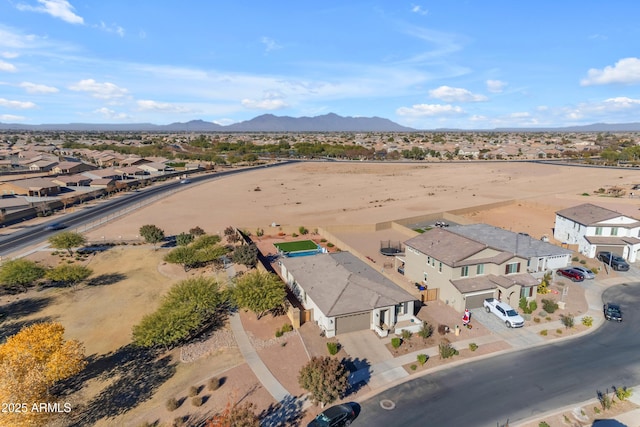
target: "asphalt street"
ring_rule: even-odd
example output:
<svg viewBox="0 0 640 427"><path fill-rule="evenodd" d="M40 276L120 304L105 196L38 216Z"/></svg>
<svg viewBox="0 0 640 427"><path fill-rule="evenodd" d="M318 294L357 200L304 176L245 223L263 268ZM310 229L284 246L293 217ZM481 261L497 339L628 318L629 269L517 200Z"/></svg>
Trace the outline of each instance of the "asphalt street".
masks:
<svg viewBox="0 0 640 427"><path fill-rule="evenodd" d="M603 295L603 300L621 303L624 314L623 323L607 322L597 331L574 339L504 354L446 369L410 381L388 390L362 403L360 413L353 426L439 426L492 427L515 423L558 408L595 398L598 391L612 391L613 387L631 387L640 383L640 343L638 324L640 313L632 309L640 303L640 282L609 287ZM379 403L385 399L394 403L394 410L383 409Z"/></svg>

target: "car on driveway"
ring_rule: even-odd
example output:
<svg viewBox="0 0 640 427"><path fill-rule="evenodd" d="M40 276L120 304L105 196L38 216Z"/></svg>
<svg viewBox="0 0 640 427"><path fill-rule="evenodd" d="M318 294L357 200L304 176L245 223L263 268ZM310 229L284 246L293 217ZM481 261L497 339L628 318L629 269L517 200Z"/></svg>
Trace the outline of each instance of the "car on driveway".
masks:
<svg viewBox="0 0 640 427"><path fill-rule="evenodd" d="M607 251L598 252L597 259L601 261L605 264L610 265L614 270L619 271L628 271L630 267L628 263L621 257L612 253Z"/></svg>
<svg viewBox="0 0 640 427"><path fill-rule="evenodd" d="M582 273L585 279L595 279L595 275L593 271L585 267L581 266L580 266L571 267L576 270L577 270Z"/></svg>
<svg viewBox="0 0 640 427"><path fill-rule="evenodd" d="M561 269L557 270L557 274L564 277L568 278L573 281L575 282L579 282L584 280L585 278L584 274L578 270L577 270L573 268L567 268L565 269Z"/></svg>
<svg viewBox="0 0 640 427"><path fill-rule="evenodd" d="M619 305L611 303L606 303L603 307L604 316L606 320L622 322L622 312Z"/></svg>
<svg viewBox="0 0 640 427"><path fill-rule="evenodd" d="M67 227L65 224L56 222L58 223L52 223L48 225L44 228L46 231L50 231L61 230Z"/></svg>
<svg viewBox="0 0 640 427"><path fill-rule="evenodd" d="M355 418L355 411L349 404L340 404L331 407L322 412L313 420L308 425L308 427L336 427L349 426Z"/></svg>

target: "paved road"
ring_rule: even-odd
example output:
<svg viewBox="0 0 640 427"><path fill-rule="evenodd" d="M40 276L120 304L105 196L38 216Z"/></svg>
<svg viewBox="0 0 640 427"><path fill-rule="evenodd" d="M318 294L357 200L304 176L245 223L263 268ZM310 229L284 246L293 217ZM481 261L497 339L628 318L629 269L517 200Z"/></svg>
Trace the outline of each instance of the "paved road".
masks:
<svg viewBox="0 0 640 427"><path fill-rule="evenodd" d="M202 175L190 178L192 184L182 184L177 180L173 180L164 184L152 186L139 192L131 192L107 202L96 205L91 208L68 214L61 219L58 215L55 220L33 226L26 225L25 229L11 233L0 238L0 257L43 241L59 231L48 231L44 228L50 223L63 221L69 230L86 224L140 203L164 193L185 188L200 182L246 172L267 167L271 168L294 163L296 160L281 162L264 166L230 170L211 174Z"/></svg>
<svg viewBox="0 0 640 427"><path fill-rule="evenodd" d="M507 420L513 425L520 421L558 408L594 398L598 390L611 390L613 386L633 386L640 383L640 346L639 331L640 313L632 309L640 304L640 282L610 287L603 295L603 300L620 302L626 318L622 324L606 322L599 330L576 339L506 354L442 370L397 386L362 403L362 411L353 426L438 426L492 427L505 425ZM380 403L385 398L395 403L395 410L381 409Z"/></svg>

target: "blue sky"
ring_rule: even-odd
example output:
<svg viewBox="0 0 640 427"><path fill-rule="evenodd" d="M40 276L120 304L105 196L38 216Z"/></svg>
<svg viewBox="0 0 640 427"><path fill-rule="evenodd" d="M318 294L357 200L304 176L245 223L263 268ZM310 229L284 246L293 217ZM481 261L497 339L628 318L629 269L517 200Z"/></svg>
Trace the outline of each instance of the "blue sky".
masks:
<svg viewBox="0 0 640 427"><path fill-rule="evenodd" d="M28 0L0 0L0 122L32 124L53 123L145 123L165 124L200 119L226 125L267 113L297 117L334 113L344 116L379 116L416 129L572 126L599 122L620 123L640 121L640 2L625 0L537 0L442 0L427 2L381 1L312 1Z"/></svg>

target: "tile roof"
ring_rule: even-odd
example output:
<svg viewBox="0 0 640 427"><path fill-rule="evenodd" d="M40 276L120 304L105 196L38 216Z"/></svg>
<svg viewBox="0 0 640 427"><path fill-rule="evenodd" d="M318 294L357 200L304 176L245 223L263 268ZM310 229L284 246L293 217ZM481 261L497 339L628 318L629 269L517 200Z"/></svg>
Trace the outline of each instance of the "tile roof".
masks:
<svg viewBox="0 0 640 427"><path fill-rule="evenodd" d="M593 204L588 203L561 210L556 212L557 215L564 217L578 223L586 226L590 225L594 225L607 220L622 216L632 218L615 211L604 208ZM629 223L624 226L629 227Z"/></svg>
<svg viewBox="0 0 640 427"><path fill-rule="evenodd" d="M441 228L434 228L410 239L404 242L405 246L411 247L448 265L454 266L459 261L466 259L475 254L488 247L487 245Z"/></svg>

